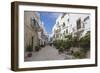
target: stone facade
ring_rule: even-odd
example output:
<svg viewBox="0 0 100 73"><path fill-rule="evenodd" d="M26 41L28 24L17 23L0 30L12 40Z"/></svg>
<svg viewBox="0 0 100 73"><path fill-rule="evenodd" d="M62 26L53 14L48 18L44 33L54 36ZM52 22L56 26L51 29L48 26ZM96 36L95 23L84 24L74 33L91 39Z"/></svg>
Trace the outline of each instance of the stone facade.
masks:
<svg viewBox="0 0 100 73"><path fill-rule="evenodd" d="M28 45L32 45L33 46L33 50L34 50L36 46L46 45L44 44L48 41L47 32L46 32L44 27L40 19L40 14L38 12L30 11L25 11L24 14L24 48L26 49Z"/></svg>
<svg viewBox="0 0 100 73"><path fill-rule="evenodd" d="M33 24L32 26L33 22L32 24L32 18L34 18L37 22L38 23L39 23L40 19L39 21L39 17L38 13L31 11L25 11L24 14L24 47L25 49L28 45L32 45L33 47L33 51L36 45L37 47L39 43L38 36L38 34L36 30L35 31L36 28ZM39 24L35 24L38 25L39 25Z"/></svg>

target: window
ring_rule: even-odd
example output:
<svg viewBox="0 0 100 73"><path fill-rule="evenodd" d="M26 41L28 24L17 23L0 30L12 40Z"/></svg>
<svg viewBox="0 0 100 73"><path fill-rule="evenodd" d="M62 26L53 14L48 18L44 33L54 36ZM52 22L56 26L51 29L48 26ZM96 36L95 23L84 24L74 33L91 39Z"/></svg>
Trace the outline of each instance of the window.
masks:
<svg viewBox="0 0 100 73"><path fill-rule="evenodd" d="M66 33L68 33L68 29L66 29Z"/></svg>
<svg viewBox="0 0 100 73"><path fill-rule="evenodd" d="M65 27L65 23L63 21L63 27Z"/></svg>
<svg viewBox="0 0 100 73"><path fill-rule="evenodd" d="M36 32L38 30L39 26L39 25L35 18L33 16L31 19L31 25L35 30Z"/></svg>
<svg viewBox="0 0 100 73"><path fill-rule="evenodd" d="M34 42L33 38L34 39L32 35L31 41L32 47L33 45L33 40Z"/></svg>
<svg viewBox="0 0 100 73"><path fill-rule="evenodd" d="M31 21L31 26L34 27L36 23L34 16L33 18L32 16Z"/></svg>
<svg viewBox="0 0 100 73"><path fill-rule="evenodd" d="M64 31L63 35L66 35L66 31Z"/></svg>
<svg viewBox="0 0 100 73"><path fill-rule="evenodd" d="M76 23L77 23L77 29L80 29L81 27L81 19L79 18Z"/></svg>
<svg viewBox="0 0 100 73"><path fill-rule="evenodd" d="M69 22L69 18L68 17L67 22Z"/></svg>

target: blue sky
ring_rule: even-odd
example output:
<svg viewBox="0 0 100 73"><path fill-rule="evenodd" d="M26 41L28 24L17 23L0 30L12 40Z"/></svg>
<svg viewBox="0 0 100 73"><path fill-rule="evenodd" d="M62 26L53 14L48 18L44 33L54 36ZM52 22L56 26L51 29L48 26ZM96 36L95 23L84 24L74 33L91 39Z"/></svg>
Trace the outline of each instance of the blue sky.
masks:
<svg viewBox="0 0 100 73"><path fill-rule="evenodd" d="M54 25L56 22L56 20L60 14L61 13L49 12L39 12L40 14L40 19L44 24L45 30L46 30L48 34L50 34Z"/></svg>

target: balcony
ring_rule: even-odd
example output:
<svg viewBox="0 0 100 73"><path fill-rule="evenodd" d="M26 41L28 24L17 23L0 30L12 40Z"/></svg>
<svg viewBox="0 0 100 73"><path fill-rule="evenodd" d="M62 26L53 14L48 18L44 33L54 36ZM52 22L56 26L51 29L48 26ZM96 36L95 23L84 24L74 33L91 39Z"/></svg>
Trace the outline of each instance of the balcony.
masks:
<svg viewBox="0 0 100 73"><path fill-rule="evenodd" d="M34 27L35 31L38 31L40 27L38 21L37 22L35 18L31 18L31 25L33 29Z"/></svg>

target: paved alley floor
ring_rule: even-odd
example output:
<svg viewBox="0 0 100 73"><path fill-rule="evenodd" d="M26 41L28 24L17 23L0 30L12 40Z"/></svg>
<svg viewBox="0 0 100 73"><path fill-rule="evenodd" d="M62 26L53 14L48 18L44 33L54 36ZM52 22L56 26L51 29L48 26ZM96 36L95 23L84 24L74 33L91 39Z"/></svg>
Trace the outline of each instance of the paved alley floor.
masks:
<svg viewBox="0 0 100 73"><path fill-rule="evenodd" d="M43 48L38 52L33 52L32 57L26 59L25 61L41 61L54 60L64 60L65 56L64 55L60 55L57 49L53 47L46 45L48 46L46 46Z"/></svg>

